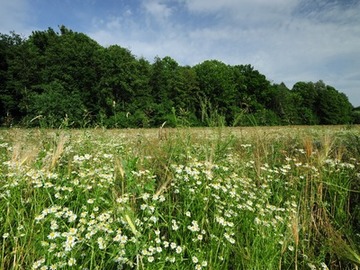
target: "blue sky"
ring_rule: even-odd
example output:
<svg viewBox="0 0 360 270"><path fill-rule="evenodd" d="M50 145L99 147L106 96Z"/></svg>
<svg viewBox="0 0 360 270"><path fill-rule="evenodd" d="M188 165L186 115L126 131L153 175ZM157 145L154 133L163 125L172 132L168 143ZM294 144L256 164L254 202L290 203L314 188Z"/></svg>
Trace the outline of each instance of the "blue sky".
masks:
<svg viewBox="0 0 360 270"><path fill-rule="evenodd" d="M152 62L155 56L170 56L182 65L194 65L205 60L216 59L232 65L239 64L251 64L271 81L275 83L283 82L290 88L298 81L315 81L321 80L347 95L354 106L360 106L360 0L60 0L0 0L0 33L8 33L12 30L27 37L34 30L46 30L49 26L57 31L59 25L64 25L72 30L85 33L103 46L116 44L129 49L134 55L145 58Z"/></svg>

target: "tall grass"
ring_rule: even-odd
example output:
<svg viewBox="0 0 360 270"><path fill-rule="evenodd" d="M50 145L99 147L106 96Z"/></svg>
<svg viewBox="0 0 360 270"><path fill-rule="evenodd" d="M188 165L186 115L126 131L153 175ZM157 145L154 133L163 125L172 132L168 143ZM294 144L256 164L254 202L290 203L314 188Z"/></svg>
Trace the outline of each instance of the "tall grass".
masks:
<svg viewBox="0 0 360 270"><path fill-rule="evenodd" d="M0 269L358 269L360 262L358 247L360 243L359 209L354 205L360 204L359 190L359 129L351 129L315 127L261 128L168 129L161 128L161 137L158 130L22 130L12 129L0 131Z"/></svg>

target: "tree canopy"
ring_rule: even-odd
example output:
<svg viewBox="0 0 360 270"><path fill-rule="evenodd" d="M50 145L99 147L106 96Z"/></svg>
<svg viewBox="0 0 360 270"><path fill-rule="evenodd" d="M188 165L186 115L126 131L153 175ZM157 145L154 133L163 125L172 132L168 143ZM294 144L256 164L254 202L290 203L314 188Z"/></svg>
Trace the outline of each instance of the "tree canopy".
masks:
<svg viewBox="0 0 360 270"><path fill-rule="evenodd" d="M276 84L272 83L262 74L249 64L231 66L217 60L207 60L192 67L180 65L169 56L162 58L156 57L153 63L133 55L131 51L118 45L104 47L84 34L75 32L61 25L58 32L50 28L44 31L35 31L27 38L23 38L15 33L0 34L0 125L6 126L10 125L52 127L89 127L93 126L114 127L149 127L158 126L166 121L168 126L263 125L329 124L342 124L359 123L359 110L354 108L344 94L320 80L316 82L297 82L290 90L284 83Z"/></svg>

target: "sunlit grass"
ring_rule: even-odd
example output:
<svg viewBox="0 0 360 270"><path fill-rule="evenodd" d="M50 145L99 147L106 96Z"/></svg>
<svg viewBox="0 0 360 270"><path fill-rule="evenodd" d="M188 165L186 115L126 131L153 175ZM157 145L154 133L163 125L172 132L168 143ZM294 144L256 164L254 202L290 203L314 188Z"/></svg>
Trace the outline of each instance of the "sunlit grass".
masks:
<svg viewBox="0 0 360 270"><path fill-rule="evenodd" d="M360 142L358 146L359 128L346 129L342 127L297 127L273 128L162 129L160 136L158 130L23 130L13 129L0 131L0 269L354 269L360 264L357 246L360 242L358 219L360 212L353 204L359 202L359 174Z"/></svg>

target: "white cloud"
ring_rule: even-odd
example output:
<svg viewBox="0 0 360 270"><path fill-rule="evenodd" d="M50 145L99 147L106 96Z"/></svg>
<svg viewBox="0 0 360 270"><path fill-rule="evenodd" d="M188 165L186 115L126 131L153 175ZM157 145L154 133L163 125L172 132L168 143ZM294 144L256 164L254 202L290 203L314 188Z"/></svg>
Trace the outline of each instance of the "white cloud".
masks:
<svg viewBox="0 0 360 270"><path fill-rule="evenodd" d="M142 4L147 13L151 15L155 20L159 21L163 21L170 17L173 11L170 7L158 0L144 0Z"/></svg>
<svg viewBox="0 0 360 270"><path fill-rule="evenodd" d="M276 15L280 14L285 17L297 4L299 0L227 0L219 1L197 0L185 0L186 6L190 12L199 13L209 13L217 16L221 15L223 19L228 20L248 22L249 23L255 21L260 22L276 19L278 20L283 17Z"/></svg>

